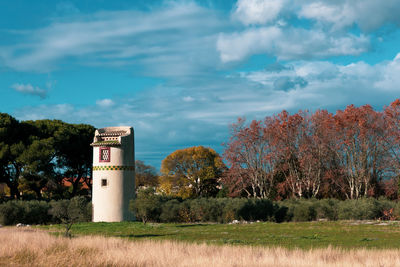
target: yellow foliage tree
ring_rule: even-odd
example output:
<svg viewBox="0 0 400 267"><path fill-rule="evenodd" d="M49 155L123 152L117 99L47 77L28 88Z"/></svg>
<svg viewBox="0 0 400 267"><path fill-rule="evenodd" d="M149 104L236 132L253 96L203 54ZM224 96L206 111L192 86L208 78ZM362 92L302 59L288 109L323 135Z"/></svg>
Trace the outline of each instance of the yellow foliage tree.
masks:
<svg viewBox="0 0 400 267"><path fill-rule="evenodd" d="M218 191L218 179L221 175L225 167L219 154L213 150L213 149L201 146L197 146L178 150L177 150L169 155L162 161L161 170L162 175L159 180L159 191L169 195L178 196L184 198L193 197L214 196Z"/></svg>

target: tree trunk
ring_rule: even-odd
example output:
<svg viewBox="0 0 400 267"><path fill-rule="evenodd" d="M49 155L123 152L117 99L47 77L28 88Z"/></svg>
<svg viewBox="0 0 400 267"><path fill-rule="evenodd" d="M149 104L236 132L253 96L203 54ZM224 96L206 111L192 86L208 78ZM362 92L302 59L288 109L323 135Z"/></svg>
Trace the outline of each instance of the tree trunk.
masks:
<svg viewBox="0 0 400 267"><path fill-rule="evenodd" d="M80 171L77 173L77 177L74 181L73 179L73 184L72 182L73 187L72 194L71 192L72 197L76 196L78 189L80 181L82 177L83 173L84 172Z"/></svg>
<svg viewBox="0 0 400 267"><path fill-rule="evenodd" d="M13 199L20 199L20 193L18 189L18 184L8 182L6 183L7 185L10 189L10 194Z"/></svg>

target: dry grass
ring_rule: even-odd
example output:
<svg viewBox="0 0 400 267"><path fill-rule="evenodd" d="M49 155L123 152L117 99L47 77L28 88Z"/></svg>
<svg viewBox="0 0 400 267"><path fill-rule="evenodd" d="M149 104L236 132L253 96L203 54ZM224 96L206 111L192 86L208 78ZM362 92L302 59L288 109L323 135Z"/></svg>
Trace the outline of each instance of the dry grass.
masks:
<svg viewBox="0 0 400 267"><path fill-rule="evenodd" d="M109 238L97 236L87 236L70 239L52 236L45 232L38 230L28 229L0 228L0 266L205 266L209 267L214 266L323 266L400 266L400 250L368 250L364 249L350 250L344 250L331 248L307 250L289 250L281 248L268 248L237 246L215 246L190 244L168 241L146 241L136 242L114 238Z"/></svg>

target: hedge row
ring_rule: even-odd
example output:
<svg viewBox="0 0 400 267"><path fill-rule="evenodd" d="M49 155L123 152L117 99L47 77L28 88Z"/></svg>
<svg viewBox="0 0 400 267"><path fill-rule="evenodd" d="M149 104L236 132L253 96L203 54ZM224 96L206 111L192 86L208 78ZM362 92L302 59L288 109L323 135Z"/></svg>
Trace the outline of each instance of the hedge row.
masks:
<svg viewBox="0 0 400 267"><path fill-rule="evenodd" d="M384 219L388 220L400 218L400 202L381 199L366 198L366 199L340 201L335 199L311 200L288 200L276 202L263 199L223 198L205 198L181 200L169 198L157 195L150 191L139 192L136 200L131 202L131 208L135 213L138 220L158 222L212 222L227 223L236 220L254 221L258 220L278 222L289 221L310 221L322 219L333 220L359 220ZM76 197L70 200L63 200L47 202L43 201L10 201L0 204L0 225L13 225L18 223L29 224L37 224L60 223L60 216L56 215L58 211L67 209L68 214L73 214L78 221L91 221L91 203L83 197Z"/></svg>
<svg viewBox="0 0 400 267"><path fill-rule="evenodd" d="M158 222L213 222L226 223L235 220L242 220L253 221L257 220L281 222L285 219L287 211L287 207L282 207L268 200L262 200L226 198L203 198L187 200L182 201L177 199L171 199L167 200L161 197L156 197L152 199L137 199L132 202L131 208L135 213L138 220Z"/></svg>
<svg viewBox="0 0 400 267"><path fill-rule="evenodd" d="M84 197L80 196L79 197L75 197L70 200L64 200L52 201L50 202L33 200L29 201L14 200L5 202L0 205L0 224L5 225L14 225L19 223L26 224L38 224L61 223L61 219L57 214L61 208L66 208L68 213L79 214L76 221L91 221L91 202Z"/></svg>
<svg viewBox="0 0 400 267"><path fill-rule="evenodd" d="M348 200L326 199L318 200L314 199L306 200L287 200L278 202L278 205L286 206L288 209L286 216L286 221L310 221L322 219L332 220L330 221L339 220L372 220L376 219L391 220L400 218L400 202L393 201L385 199L363 198L356 200Z"/></svg>
<svg viewBox="0 0 400 267"><path fill-rule="evenodd" d="M221 198L211 198L187 199L185 200L168 198L149 192L139 192L136 200L131 202L131 208L135 213L138 220L158 222L212 222L227 223L236 220L254 221L258 220L263 221L283 222L284 221L311 221L320 219L335 220L368 220L377 219L392 220L400 217L400 203L384 199L376 199L370 198L355 200L347 200L343 201L334 199L312 200L289 200L274 202L269 200L261 199Z"/></svg>

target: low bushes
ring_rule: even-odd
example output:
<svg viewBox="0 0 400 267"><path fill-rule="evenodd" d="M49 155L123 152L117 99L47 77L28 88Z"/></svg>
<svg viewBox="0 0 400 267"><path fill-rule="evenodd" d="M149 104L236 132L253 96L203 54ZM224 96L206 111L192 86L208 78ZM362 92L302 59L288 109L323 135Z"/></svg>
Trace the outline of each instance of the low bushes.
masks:
<svg viewBox="0 0 400 267"><path fill-rule="evenodd" d="M14 225L19 223L26 224L37 224L60 223L59 217L51 213L51 211L58 207L61 202L68 202L67 205L71 206L71 211L79 215L78 221L91 221L91 203L83 197L76 197L69 200L50 201L50 202L33 200L29 201L13 200L0 204L0 224L5 225Z"/></svg>
<svg viewBox="0 0 400 267"><path fill-rule="evenodd" d="M355 219L360 220L373 219L378 218L382 216L381 207L379 201L375 199L370 198L368 199L351 200L346 200L339 203L338 208L338 219Z"/></svg>
<svg viewBox="0 0 400 267"><path fill-rule="evenodd" d="M284 222L285 221L310 221L322 219L331 220L365 220L380 219L391 220L400 218L400 202L391 201L386 199L378 199L368 198L353 200L324 199L320 200L312 199L273 201L265 199L225 198L202 198L185 200L158 195L151 189L139 191L136 199L131 202L130 209L134 211L138 220L157 222L209 222L228 223L235 220ZM47 202L34 200L30 201L8 201L0 204L0 225L13 225L19 223L32 224L62 223L66 221L65 217L71 217L74 222L91 221L91 203L85 197L76 197L70 200L63 200Z"/></svg>
<svg viewBox="0 0 400 267"><path fill-rule="evenodd" d="M377 199L369 198L354 200L348 200L342 201L335 199L325 199L319 200L313 199L291 200L287 200L275 202L264 199L222 198L174 199L166 198L156 194L151 189L145 194L139 193L137 199L131 202L131 210L135 212L138 220L158 222L212 222L227 223L236 220L254 221L258 220L263 221L281 222L288 221L310 221L322 219L331 220L347 220L386 219L394 219L400 216L400 203L383 199Z"/></svg>
<svg viewBox="0 0 400 267"><path fill-rule="evenodd" d="M287 200L278 202L280 206L287 207L287 211L284 221L311 221L321 219L334 220L338 220L338 215L337 206L341 201L334 199L324 199L320 200L312 199L304 199L300 200Z"/></svg>
<svg viewBox="0 0 400 267"><path fill-rule="evenodd" d="M10 201L0 204L0 220L1 224L7 225L11 225L19 223L30 224L43 224L51 221L51 215L47 214L50 208L49 202L33 200L31 201Z"/></svg>
<svg viewBox="0 0 400 267"><path fill-rule="evenodd" d="M362 198L355 200L345 200L343 201L335 199L326 199L318 200L314 199L300 200L287 200L279 202L279 205L288 207L288 211L285 220L288 221L310 221L322 219L332 220L362 220L385 219L393 219L400 218L400 202L391 201L386 199ZM391 217L384 216L386 212L390 212Z"/></svg>
<svg viewBox="0 0 400 267"><path fill-rule="evenodd" d="M253 221L257 220L268 221L275 221L280 222L284 220L287 208L281 207L269 200L263 199L243 199L221 198L208 198L188 199L184 200L178 199L168 199L155 195L149 195L149 192L144 193L139 193L137 198L131 202L130 208L136 214L136 218L145 222L149 221L162 222L213 222L226 223L235 220L240 220Z"/></svg>

